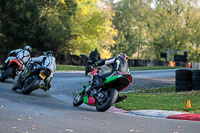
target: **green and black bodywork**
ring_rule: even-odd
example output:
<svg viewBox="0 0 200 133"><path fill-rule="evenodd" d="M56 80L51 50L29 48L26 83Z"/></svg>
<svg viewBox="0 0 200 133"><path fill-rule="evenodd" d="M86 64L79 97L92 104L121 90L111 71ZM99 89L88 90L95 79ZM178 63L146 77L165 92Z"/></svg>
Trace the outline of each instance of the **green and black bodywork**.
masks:
<svg viewBox="0 0 200 133"><path fill-rule="evenodd" d="M119 92L127 88L132 82L132 76L129 74L122 74L124 73L110 77L106 77L108 78L104 79L104 88L101 88L97 90L96 89L92 89L88 92L86 92L87 88L90 87L91 87L91 82L87 83L74 98L73 103L74 106L78 106L84 103L88 105L96 106L97 111L105 111L107 110L116 102Z"/></svg>

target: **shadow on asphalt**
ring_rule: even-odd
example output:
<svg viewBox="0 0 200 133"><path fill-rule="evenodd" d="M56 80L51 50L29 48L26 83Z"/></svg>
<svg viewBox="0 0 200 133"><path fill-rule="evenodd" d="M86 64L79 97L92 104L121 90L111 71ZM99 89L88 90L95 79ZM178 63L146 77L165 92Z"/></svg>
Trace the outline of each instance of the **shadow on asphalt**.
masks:
<svg viewBox="0 0 200 133"><path fill-rule="evenodd" d="M8 79L3 82L0 82L0 83L4 83L13 84L15 83L15 80L12 80Z"/></svg>
<svg viewBox="0 0 200 133"><path fill-rule="evenodd" d="M74 107L72 104L65 102L62 101L53 97L51 97L49 93L42 90L40 90L33 92L29 95L25 95L21 93L21 92L17 90L18 91L13 91L12 89L7 87L8 88L1 88L1 90L0 97L6 100L7 101L11 101L17 104L16 105L16 106L20 106L20 104L27 105L31 107L32 106L33 108L38 107L46 108L54 110L64 110L69 111L67 110L78 111L88 111L95 112L97 111L93 108L88 106L89 107L82 106L78 107Z"/></svg>

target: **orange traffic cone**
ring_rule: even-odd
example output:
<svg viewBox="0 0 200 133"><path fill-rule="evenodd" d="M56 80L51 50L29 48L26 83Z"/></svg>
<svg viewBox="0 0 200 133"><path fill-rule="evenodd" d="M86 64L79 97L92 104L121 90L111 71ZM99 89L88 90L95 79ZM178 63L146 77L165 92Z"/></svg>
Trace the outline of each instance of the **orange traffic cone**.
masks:
<svg viewBox="0 0 200 133"><path fill-rule="evenodd" d="M187 108L191 108L191 105L190 100L187 100L187 105L186 106Z"/></svg>

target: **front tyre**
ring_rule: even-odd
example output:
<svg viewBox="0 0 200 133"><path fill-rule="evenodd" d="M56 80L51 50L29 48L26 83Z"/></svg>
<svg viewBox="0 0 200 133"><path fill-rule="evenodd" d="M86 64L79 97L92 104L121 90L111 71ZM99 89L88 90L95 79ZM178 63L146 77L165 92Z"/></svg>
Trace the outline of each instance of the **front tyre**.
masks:
<svg viewBox="0 0 200 133"><path fill-rule="evenodd" d="M83 94L81 93L82 94L78 94L74 97L73 102L73 106L80 106L83 102Z"/></svg>
<svg viewBox="0 0 200 133"><path fill-rule="evenodd" d="M1 73L0 81L2 82L6 81L4 80L6 79L11 75L14 70L14 68L12 67L8 67L5 71Z"/></svg>
<svg viewBox="0 0 200 133"><path fill-rule="evenodd" d="M101 98L104 100L101 101L97 100L96 103L96 107L97 111L103 112L107 110L114 104L117 99L118 95L118 91L116 89L112 88L111 88L105 91L106 96L105 94L106 97Z"/></svg>
<svg viewBox="0 0 200 133"><path fill-rule="evenodd" d="M38 76L35 75L30 77L25 81L24 85L21 90L23 94L27 95L31 93L33 91L39 86L40 80Z"/></svg>

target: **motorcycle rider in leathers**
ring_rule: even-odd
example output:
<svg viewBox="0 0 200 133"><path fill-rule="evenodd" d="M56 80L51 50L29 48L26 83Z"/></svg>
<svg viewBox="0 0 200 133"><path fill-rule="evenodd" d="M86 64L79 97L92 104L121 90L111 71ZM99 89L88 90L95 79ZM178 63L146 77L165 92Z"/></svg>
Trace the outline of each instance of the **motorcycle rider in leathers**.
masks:
<svg viewBox="0 0 200 133"><path fill-rule="evenodd" d="M47 68L51 71L51 75L47 78L45 79L44 84L42 84L38 87L46 91L48 91L50 89L51 85L51 83L50 83L54 73L56 71L56 67L55 56L54 58L53 53L52 51L48 51L44 53L46 54L38 57L34 57L31 59L30 66L32 68L35 62L36 63L37 63ZM19 75L19 77L16 84L14 85L13 89L18 88L20 88L20 82L21 78Z"/></svg>
<svg viewBox="0 0 200 133"><path fill-rule="evenodd" d="M100 60L96 65L96 66L100 66L107 65L112 67L112 68L111 72L100 75L95 75L93 79L93 83L94 85L88 90L91 90L93 88L98 90L100 88L104 87L104 85L103 81L105 78L113 76L119 73L131 73L129 72L128 63L128 58L126 54L122 53L120 53L117 57L104 60ZM124 96L118 96L117 101L116 99L116 103L122 101L127 98L126 95L122 95Z"/></svg>
<svg viewBox="0 0 200 133"><path fill-rule="evenodd" d="M46 79L45 79L44 83L46 84L42 84L41 83L40 88L46 90L44 91L48 91L50 89L51 85L51 80L53 76L55 71L56 71L56 60L54 56L53 57L53 53L52 51L48 51L44 53L46 54L38 57L32 58L33 63L34 62L41 63L41 65L47 68L51 71L51 75Z"/></svg>
<svg viewBox="0 0 200 133"><path fill-rule="evenodd" d="M25 69L26 65L30 60L31 58L30 54L32 50L31 46L28 46L28 45L23 48L25 49L19 49L13 50L7 55L9 56L5 61L3 65L0 69L0 70L4 70L7 69L7 68L9 61L16 58L19 59L20 63L21 61L22 66L22 70Z"/></svg>
<svg viewBox="0 0 200 133"><path fill-rule="evenodd" d="M98 53L97 48L95 48L95 50L90 53L89 58L90 59L94 62L99 61L101 58L99 52Z"/></svg>

